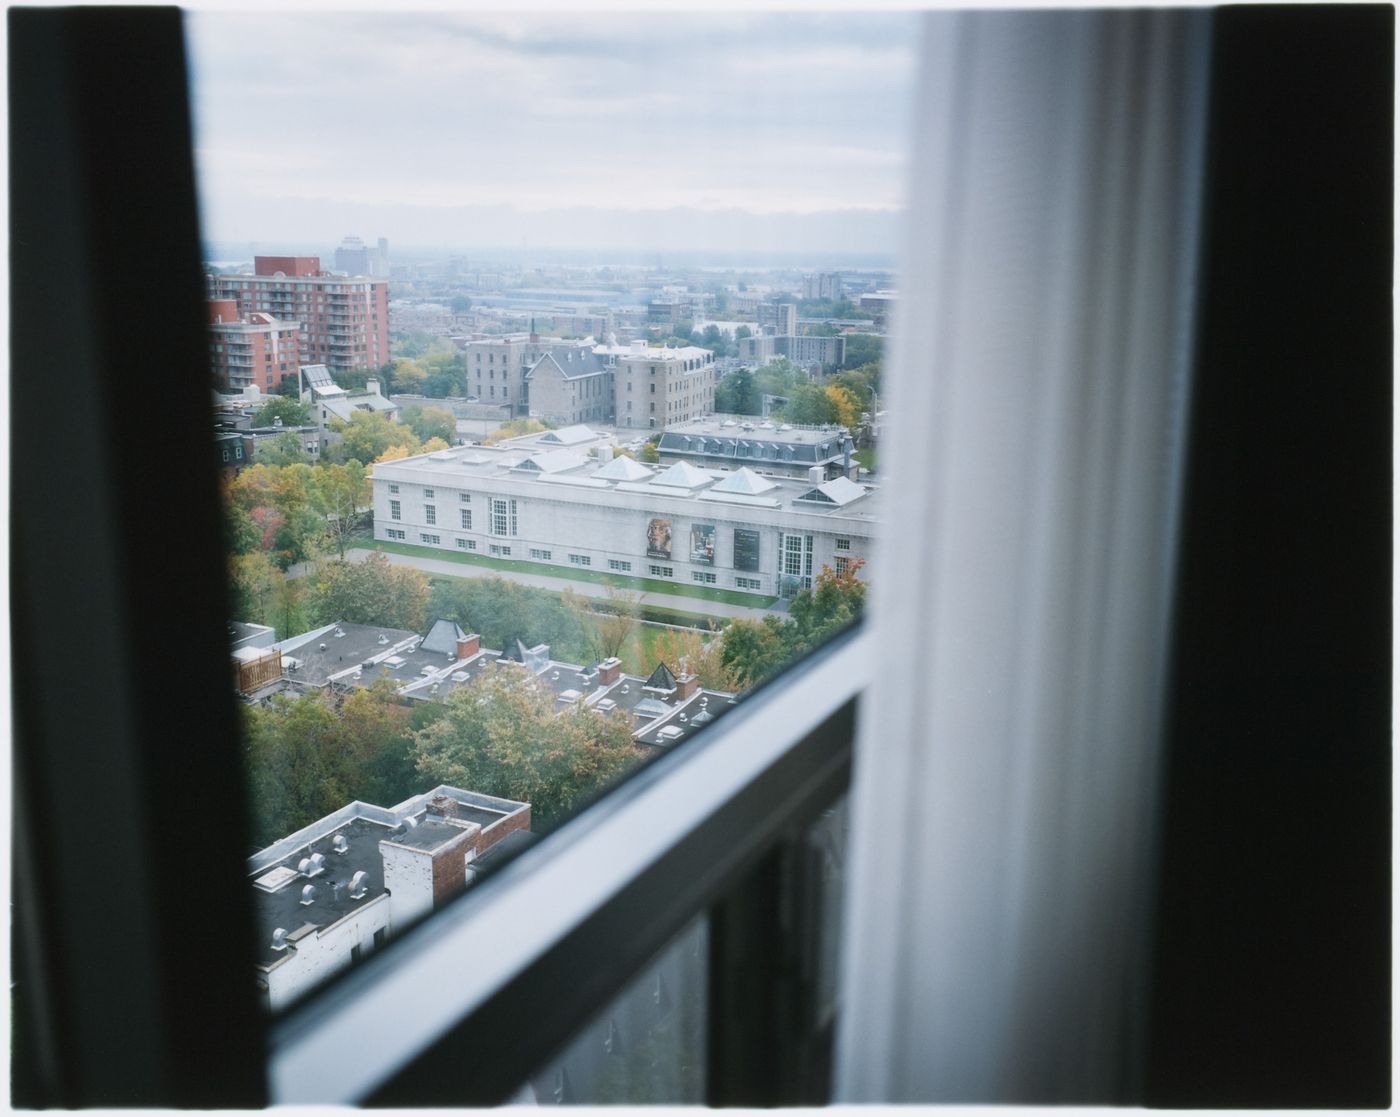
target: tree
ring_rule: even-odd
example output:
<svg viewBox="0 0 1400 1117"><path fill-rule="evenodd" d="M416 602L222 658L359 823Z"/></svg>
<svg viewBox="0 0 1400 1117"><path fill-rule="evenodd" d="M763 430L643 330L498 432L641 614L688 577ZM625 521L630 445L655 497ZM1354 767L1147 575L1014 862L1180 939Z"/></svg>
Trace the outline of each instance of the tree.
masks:
<svg viewBox="0 0 1400 1117"><path fill-rule="evenodd" d="M243 738L253 811L253 838L261 846L293 832L347 803L346 790L328 763L336 752L340 727L334 712L317 696L305 696L294 700L278 695L268 708L245 707Z"/></svg>
<svg viewBox="0 0 1400 1117"><path fill-rule="evenodd" d="M409 428L393 421L380 412L356 410L348 422L338 421L331 428L343 436L341 442L335 449L335 456L341 461L355 460L364 463L373 462L392 446L407 446L410 453L416 453L419 447L418 439Z"/></svg>
<svg viewBox="0 0 1400 1117"><path fill-rule="evenodd" d="M518 641L529 647L547 643L555 658L583 663L591 657L589 626L562 596L540 588L522 585L492 576L482 578L442 580L432 586L428 609L430 616L452 620L468 631L480 633L484 646L510 652L514 650Z"/></svg>
<svg viewBox="0 0 1400 1117"><path fill-rule="evenodd" d="M751 329L748 325L740 325L735 328L734 337L736 341L754 336Z"/></svg>
<svg viewBox="0 0 1400 1117"><path fill-rule="evenodd" d="M422 394L427 381L428 373L418 362L408 359L399 359L394 362L395 383L399 392L413 395Z"/></svg>
<svg viewBox="0 0 1400 1117"><path fill-rule="evenodd" d="M835 405L823 389L810 384L796 386L789 394L789 402L783 407L783 417L788 423L815 425L834 422L837 414Z"/></svg>
<svg viewBox="0 0 1400 1117"><path fill-rule="evenodd" d="M639 461L649 464L659 464L659 435L646 440L637 455Z"/></svg>
<svg viewBox="0 0 1400 1117"><path fill-rule="evenodd" d="M449 445L456 440L456 420L452 413L443 409L413 405L405 409L401 414L401 422L407 425L421 441L425 442L434 437L441 439Z"/></svg>
<svg viewBox="0 0 1400 1117"><path fill-rule="evenodd" d="M452 297L450 305L454 314L464 314L470 310L472 305L472 300L463 294Z"/></svg>
<svg viewBox="0 0 1400 1117"><path fill-rule="evenodd" d="M453 692L446 701L444 717L414 735L417 770L430 780L532 804L532 824L545 829L563 819L582 798L606 785L643 759L631 737L631 717L617 710L608 715L580 705L556 715L554 693L522 667L507 665Z"/></svg>
<svg viewBox="0 0 1400 1117"><path fill-rule="evenodd" d="M344 558L346 546L358 524L361 512L370 506L372 499L372 484L365 466L354 460L343 464L323 463L316 473L316 504L326 520L328 536L339 557Z"/></svg>
<svg viewBox="0 0 1400 1117"><path fill-rule="evenodd" d="M269 465L282 466L308 462L308 457L300 434L295 431L285 431L275 436L272 440L263 442L257 445L256 450L258 460Z"/></svg>
<svg viewBox="0 0 1400 1117"><path fill-rule="evenodd" d="M722 662L732 673L732 677L743 687L752 686L779 668L789 657L790 642L785 630L791 623L772 616L766 616L759 620L742 619L731 622L725 630L722 653Z"/></svg>
<svg viewBox="0 0 1400 1117"><path fill-rule="evenodd" d="M761 402L755 389L754 375L749 369L741 368L725 375L715 387L714 405L716 412L730 414L757 415L761 410Z"/></svg>
<svg viewBox="0 0 1400 1117"><path fill-rule="evenodd" d="M638 628L640 596L608 587L605 601L590 600L570 589L563 591L562 600L579 618L581 626L587 635L590 657L598 661L619 656L628 640Z"/></svg>
<svg viewBox="0 0 1400 1117"><path fill-rule="evenodd" d="M695 673L701 687L712 690L733 692L742 688L737 672L724 661L724 636L712 621L708 640L702 632L694 629L666 628L653 645L654 654L677 673Z"/></svg>
<svg viewBox="0 0 1400 1117"><path fill-rule="evenodd" d="M281 396L270 397L253 417L251 422L254 427L275 426L278 419L285 426L302 426L310 423L310 414L306 406L298 401Z"/></svg>
<svg viewBox="0 0 1400 1117"><path fill-rule="evenodd" d="M850 390L840 385L829 384L823 389L837 417L833 420L851 431L855 431L860 424L861 403Z"/></svg>
<svg viewBox="0 0 1400 1117"><path fill-rule="evenodd" d="M378 625L416 632L425 630L429 585L427 576L412 567L392 565L383 552L373 552L361 563L334 561L322 565L313 591L312 608L317 623L323 624L339 620L369 625Z"/></svg>
<svg viewBox="0 0 1400 1117"><path fill-rule="evenodd" d="M285 576L265 552L233 555L229 564L232 615L236 619L257 624L273 624L274 610L274 593L279 582L285 580Z"/></svg>
<svg viewBox="0 0 1400 1117"><path fill-rule="evenodd" d="M341 782L349 788L352 798L380 805L392 805L428 788L416 768L413 747L412 710L401 703L392 680L380 678L367 688L355 688L342 700L339 711L341 734L339 756L346 768Z"/></svg>
<svg viewBox="0 0 1400 1117"><path fill-rule="evenodd" d="M841 368L852 369L874 362L881 362L883 355L884 339L876 335L857 333L846 334L845 356Z"/></svg>

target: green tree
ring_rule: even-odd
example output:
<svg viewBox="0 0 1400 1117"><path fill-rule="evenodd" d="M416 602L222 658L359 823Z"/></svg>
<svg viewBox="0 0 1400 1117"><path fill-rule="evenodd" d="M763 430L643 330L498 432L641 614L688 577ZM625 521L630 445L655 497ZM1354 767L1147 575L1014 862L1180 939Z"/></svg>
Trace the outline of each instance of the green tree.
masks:
<svg viewBox="0 0 1400 1117"><path fill-rule="evenodd" d="M734 337L736 341L754 336L751 329L748 325L741 325L737 326L734 333Z"/></svg>
<svg viewBox="0 0 1400 1117"><path fill-rule="evenodd" d="M363 463L372 463L391 447L402 445L409 447L410 454L418 451L419 441L411 429L388 418L382 412L362 411L356 410L348 422L336 420L331 429L342 435L342 441L334 449L334 457L340 461L354 460Z"/></svg>
<svg viewBox="0 0 1400 1117"><path fill-rule="evenodd" d="M275 625L275 594L280 582L286 577L265 552L257 552L231 556L229 567L230 571L231 608L234 619L259 624Z"/></svg>
<svg viewBox="0 0 1400 1117"><path fill-rule="evenodd" d="M618 656L639 625L639 608L640 596L608 587L606 591L606 600L589 599L567 588L562 595L563 603L574 612L587 636L589 658L599 661Z"/></svg>
<svg viewBox="0 0 1400 1117"><path fill-rule="evenodd" d="M464 314L470 310L472 305L472 300L468 297L464 295L457 295L452 298L450 304L452 310L454 314Z"/></svg>
<svg viewBox="0 0 1400 1117"><path fill-rule="evenodd" d="M340 725L333 711L316 695L292 699L278 695L267 708L245 707L243 740L253 815L253 841L264 846L308 824L347 803L346 788L339 781L332 762L339 747Z"/></svg>
<svg viewBox="0 0 1400 1117"><path fill-rule="evenodd" d="M384 806L392 805L429 788L417 770L413 748L412 710L401 702L392 680L380 678L367 688L355 688L342 701L340 708L341 737L337 760L343 767L342 783L349 789L352 798Z"/></svg>
<svg viewBox="0 0 1400 1117"><path fill-rule="evenodd" d="M637 456L638 460L644 463L651 464L659 464L659 434L647 440L643 445Z"/></svg>
<svg viewBox="0 0 1400 1117"><path fill-rule="evenodd" d="M643 758L631 739L630 716L616 712L607 716L581 705L556 715L554 693L522 667L507 665L453 692L445 702L445 716L414 736L418 771L430 780L532 804L532 823L542 830L562 820L583 798L611 782Z"/></svg>
<svg viewBox="0 0 1400 1117"><path fill-rule="evenodd" d="M358 525L362 511L367 510L372 502L372 484L365 466L353 459L343 464L325 463L317 470L315 499L317 508L324 518L329 542L340 558L344 558L346 547Z"/></svg>
<svg viewBox="0 0 1400 1117"><path fill-rule="evenodd" d="M881 362L883 355L884 339L876 335L856 333L846 335L845 355L841 368L846 369L854 369L867 364Z"/></svg>
<svg viewBox="0 0 1400 1117"><path fill-rule="evenodd" d="M373 552L362 562L333 561L321 564L312 597L312 612L317 623L323 624L338 620L422 632L426 627L426 610L429 594L429 582L426 575L410 567L392 565L383 552Z"/></svg>
<svg viewBox="0 0 1400 1117"><path fill-rule="evenodd" d="M712 621L708 637L697 629L665 628L653 646L654 655L678 673L694 673L702 688L732 692L741 689L741 683L736 671L724 661L724 638L717 626Z"/></svg>
<svg viewBox="0 0 1400 1117"><path fill-rule="evenodd" d="M413 431L417 438L424 442L434 437L440 438L449 445L456 441L456 420L452 413L443 409L411 405L401 413L401 421Z"/></svg>
<svg viewBox="0 0 1400 1117"><path fill-rule="evenodd" d="M485 647L512 652L518 641L529 647L547 643L556 659L584 663L590 659L590 634L583 618L562 596L540 588L522 585L492 576L482 578L442 580L433 584L428 605L429 616L452 620L468 631L480 634Z"/></svg>
<svg viewBox="0 0 1400 1117"><path fill-rule="evenodd" d="M415 360L401 358L394 362L394 374L396 387L399 392L412 395L422 394L428 378L428 371Z"/></svg>
<svg viewBox="0 0 1400 1117"><path fill-rule="evenodd" d="M258 444L256 450L258 460L268 465L283 466L301 463L305 464L309 460L300 434L295 431L284 431L270 440Z"/></svg>
<svg viewBox="0 0 1400 1117"><path fill-rule="evenodd" d="M794 387L789 394L789 401L782 409L783 418L790 423L815 425L837 421L837 409L832 400L822 388L809 384Z"/></svg>
<svg viewBox="0 0 1400 1117"><path fill-rule="evenodd" d="M715 387L714 405L717 412L727 414L758 415L761 410L761 401L755 390L754 373L750 370L743 367L725 375Z"/></svg>
<svg viewBox="0 0 1400 1117"><path fill-rule="evenodd" d="M253 416L252 425L256 427L276 426L276 421L280 419L283 426L302 426L310 423L310 415L307 407L298 401L281 396L270 397Z"/></svg>
<svg viewBox="0 0 1400 1117"><path fill-rule="evenodd" d="M725 629L721 661L741 687L750 687L778 669L790 656L791 640L786 630L792 623L772 616L766 616L759 620L742 619L731 622Z"/></svg>

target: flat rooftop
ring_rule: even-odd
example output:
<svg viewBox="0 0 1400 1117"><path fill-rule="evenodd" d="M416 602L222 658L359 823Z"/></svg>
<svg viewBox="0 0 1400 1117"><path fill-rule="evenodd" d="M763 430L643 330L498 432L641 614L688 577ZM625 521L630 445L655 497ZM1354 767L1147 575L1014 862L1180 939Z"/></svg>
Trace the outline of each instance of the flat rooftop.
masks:
<svg viewBox="0 0 1400 1117"><path fill-rule="evenodd" d="M364 670L372 670L371 662L394 653L401 655L408 651L409 642L420 640L417 633L385 627L338 622L280 641L274 646L283 652L283 670L289 679L315 686L324 686L332 676L359 666ZM289 658L296 661L296 667L289 663Z"/></svg>

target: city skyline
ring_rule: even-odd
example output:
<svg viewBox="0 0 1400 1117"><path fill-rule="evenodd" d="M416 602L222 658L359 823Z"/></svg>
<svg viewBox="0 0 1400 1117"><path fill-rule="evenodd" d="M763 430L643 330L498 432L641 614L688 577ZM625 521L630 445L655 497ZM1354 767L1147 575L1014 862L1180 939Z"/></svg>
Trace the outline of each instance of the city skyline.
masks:
<svg viewBox="0 0 1400 1117"><path fill-rule="evenodd" d="M899 236L915 39L912 13L592 13L583 15L320 12L280 14L272 26L264 13L196 11L187 14L198 175L206 241L337 241L347 233L449 249L548 246L564 250L608 246L622 252L893 253Z"/></svg>

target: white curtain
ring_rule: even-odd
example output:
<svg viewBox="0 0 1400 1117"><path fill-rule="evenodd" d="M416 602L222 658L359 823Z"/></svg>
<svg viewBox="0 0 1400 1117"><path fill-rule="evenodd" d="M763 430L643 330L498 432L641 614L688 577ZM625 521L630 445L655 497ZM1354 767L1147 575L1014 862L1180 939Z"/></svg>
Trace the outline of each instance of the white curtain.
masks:
<svg viewBox="0 0 1400 1117"><path fill-rule="evenodd" d="M926 17L906 252L888 398L893 427L881 463L885 532L877 559L872 614L879 659L862 712L853 795L853 844L838 1055L838 1099L850 1102L1117 1102L1133 1100L1153 863L1159 745L1190 351L1210 15L1201 11L943 12Z"/></svg>

